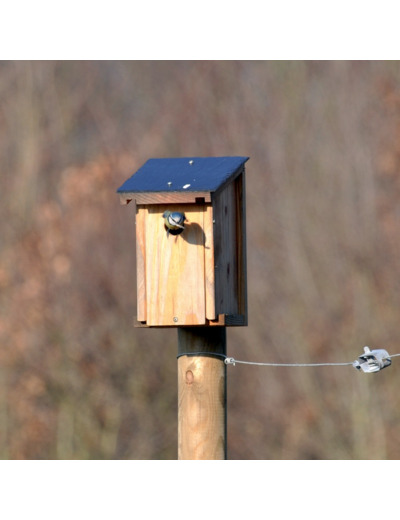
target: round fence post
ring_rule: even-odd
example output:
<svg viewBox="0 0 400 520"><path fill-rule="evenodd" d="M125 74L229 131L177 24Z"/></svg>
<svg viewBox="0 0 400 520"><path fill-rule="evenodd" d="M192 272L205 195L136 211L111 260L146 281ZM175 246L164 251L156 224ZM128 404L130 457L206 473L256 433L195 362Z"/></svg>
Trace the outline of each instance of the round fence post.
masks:
<svg viewBox="0 0 400 520"><path fill-rule="evenodd" d="M226 366L224 362L226 351L226 327L187 327L178 329L178 460L223 460L227 458L227 442L226 435L227 427L226 398Z"/></svg>

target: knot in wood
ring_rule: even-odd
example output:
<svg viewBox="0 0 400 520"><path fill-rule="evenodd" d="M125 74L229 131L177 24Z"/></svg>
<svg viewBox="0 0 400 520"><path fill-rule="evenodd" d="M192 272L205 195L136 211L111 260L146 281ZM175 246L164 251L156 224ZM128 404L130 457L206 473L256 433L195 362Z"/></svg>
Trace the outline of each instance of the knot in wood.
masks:
<svg viewBox="0 0 400 520"><path fill-rule="evenodd" d="M186 384L188 385L192 385L194 380L194 375L192 371L191 370L187 370L186 373Z"/></svg>

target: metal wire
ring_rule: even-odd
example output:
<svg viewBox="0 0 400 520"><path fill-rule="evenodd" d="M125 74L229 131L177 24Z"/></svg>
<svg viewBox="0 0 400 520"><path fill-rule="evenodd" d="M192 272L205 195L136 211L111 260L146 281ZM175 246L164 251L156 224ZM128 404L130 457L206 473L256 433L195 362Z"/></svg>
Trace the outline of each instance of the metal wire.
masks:
<svg viewBox="0 0 400 520"><path fill-rule="evenodd" d="M263 363L246 361L242 361L227 357L225 360L225 364L244 364L261 366L280 367L305 367L328 366L346 366L350 365L353 366L353 362L339 363Z"/></svg>
<svg viewBox="0 0 400 520"><path fill-rule="evenodd" d="M261 366L278 367L309 367L332 366L354 366L354 362L336 363L264 363L245 361L237 360L233 358L226 357L224 362L228 365L229 364L235 365L236 364L244 364ZM389 355L388 358L397 357L395 356L400 356L400 353L398 354Z"/></svg>
<svg viewBox="0 0 400 520"><path fill-rule="evenodd" d="M204 352L190 352L186 353L179 354L178 358L185 355L190 356L197 356L202 355L215 356L223 358L226 365L244 364L251 365L259 366L278 367L310 367L333 366L354 366L354 362L334 363L273 363L257 362L237 360L233 357L229 357L223 354L211 352L210 353ZM392 354L388 356L390 358L400 356L400 353L396 354Z"/></svg>

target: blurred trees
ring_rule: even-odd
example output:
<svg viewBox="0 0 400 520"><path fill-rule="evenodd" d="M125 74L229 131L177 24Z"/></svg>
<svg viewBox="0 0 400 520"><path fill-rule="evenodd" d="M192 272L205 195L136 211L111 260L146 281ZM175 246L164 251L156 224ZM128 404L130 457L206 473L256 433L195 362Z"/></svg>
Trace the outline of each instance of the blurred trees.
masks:
<svg viewBox="0 0 400 520"><path fill-rule="evenodd" d="M0 62L0 166L1 170L0 311L0 458L54 458L176 458L176 330L144 330L132 328L135 303L134 231L132 207L120 207L114 190L150 157L247 155L247 219L249 327L228 330L228 353L238 359L278 362L353 361L367 344L399 353L399 263L400 69L395 62L46 62ZM351 367L292 368L228 367L228 453L230 458L280 459L399 458L400 415L397 400L397 361L391 368L374 375L359 374Z"/></svg>

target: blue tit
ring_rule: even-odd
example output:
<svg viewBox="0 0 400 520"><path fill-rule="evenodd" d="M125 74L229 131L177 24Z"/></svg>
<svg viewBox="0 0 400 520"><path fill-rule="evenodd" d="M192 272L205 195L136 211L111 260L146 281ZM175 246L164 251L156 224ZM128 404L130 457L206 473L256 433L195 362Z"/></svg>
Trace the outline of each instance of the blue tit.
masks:
<svg viewBox="0 0 400 520"><path fill-rule="evenodd" d="M186 219L184 213L178 212L165 211L162 215L164 219L164 226L167 232L167 236L170 232L173 235L177 235L183 232L184 228L184 223Z"/></svg>

